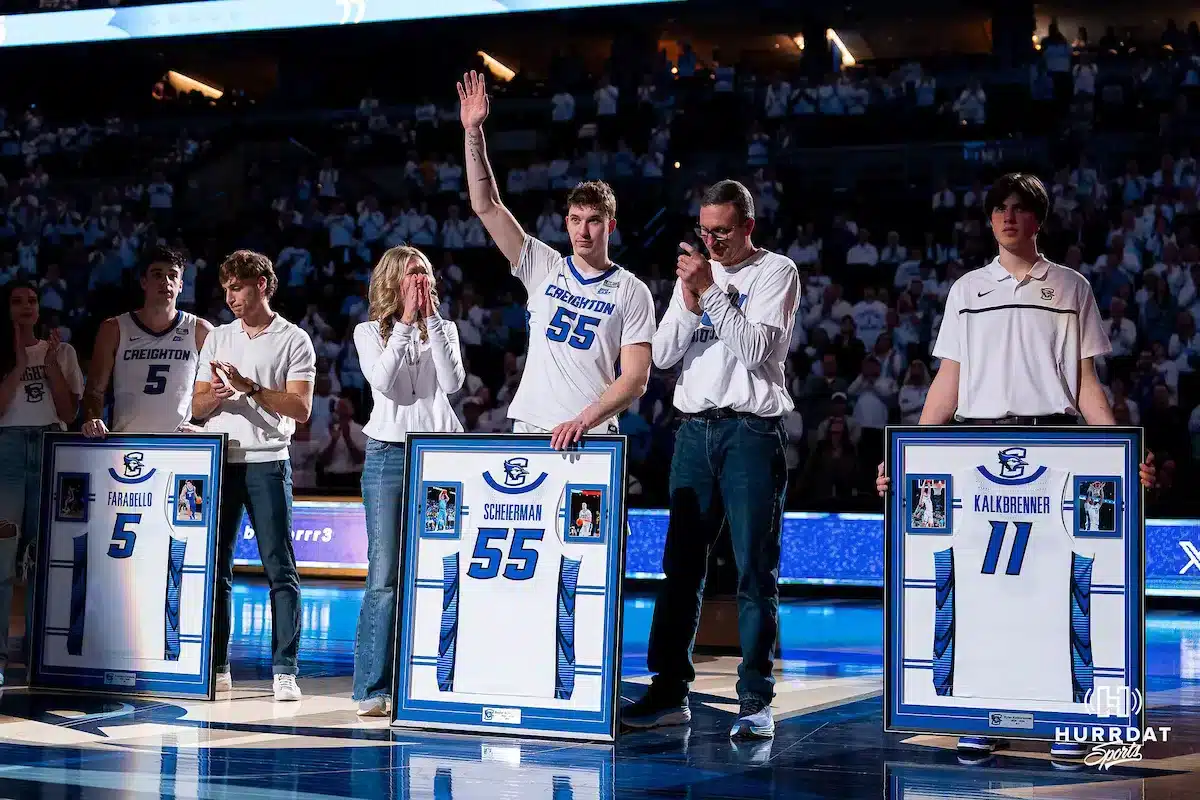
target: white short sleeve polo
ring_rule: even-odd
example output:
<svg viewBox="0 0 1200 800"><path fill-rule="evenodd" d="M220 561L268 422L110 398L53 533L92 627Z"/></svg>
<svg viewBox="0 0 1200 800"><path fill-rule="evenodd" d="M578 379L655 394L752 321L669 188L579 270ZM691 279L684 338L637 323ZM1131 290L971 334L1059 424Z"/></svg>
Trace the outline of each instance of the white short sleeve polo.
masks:
<svg viewBox="0 0 1200 800"><path fill-rule="evenodd" d="M315 377L315 352L309 334L277 314L266 329L252 338L247 335L239 319L218 327L208 335L201 352L196 381L212 383L212 360L233 364L242 375L268 389L284 391L289 381L313 381ZM257 463L289 459L288 445L295 430L295 420L269 412L253 398L237 395L223 403L204 425L206 431L227 433L229 437L228 460L232 463Z"/></svg>
<svg viewBox="0 0 1200 800"><path fill-rule="evenodd" d="M1078 414L1080 360L1112 351L1088 280L1075 270L1041 259L1023 281L1018 282L995 259L989 264L966 274L953 285L948 296L945 314L933 353L936 358L956 361L960 366L957 417L969 419L993 419L1011 415L1036 416L1055 414Z"/></svg>

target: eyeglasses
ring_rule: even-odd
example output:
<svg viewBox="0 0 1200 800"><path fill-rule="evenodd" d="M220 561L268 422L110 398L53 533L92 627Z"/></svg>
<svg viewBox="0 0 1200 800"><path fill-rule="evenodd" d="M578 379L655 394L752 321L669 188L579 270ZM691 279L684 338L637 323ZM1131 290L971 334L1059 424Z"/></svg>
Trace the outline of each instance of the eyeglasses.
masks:
<svg viewBox="0 0 1200 800"><path fill-rule="evenodd" d="M701 226L695 226L694 232L698 238L703 239L710 238L715 242L722 242L728 239L733 233L733 229L723 228L709 230Z"/></svg>

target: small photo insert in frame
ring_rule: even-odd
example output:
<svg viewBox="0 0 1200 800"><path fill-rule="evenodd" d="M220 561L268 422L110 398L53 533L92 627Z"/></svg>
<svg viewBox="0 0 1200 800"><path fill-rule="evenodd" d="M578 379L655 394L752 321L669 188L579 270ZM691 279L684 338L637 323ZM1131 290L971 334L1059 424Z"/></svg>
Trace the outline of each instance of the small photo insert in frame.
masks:
<svg viewBox="0 0 1200 800"><path fill-rule="evenodd" d="M1114 533L1117 529L1117 481L1113 478L1082 476L1076 479L1076 489L1075 508L1078 531L1090 533Z"/></svg>
<svg viewBox="0 0 1200 800"><path fill-rule="evenodd" d="M566 541L589 542L602 542L605 521L601 516L606 513L604 487L598 486L589 486L585 487L568 485L567 492L565 537Z"/></svg>
<svg viewBox="0 0 1200 800"><path fill-rule="evenodd" d="M188 526L204 526L208 523L207 513L211 505L211 498L208 497L206 476L192 475L176 475L173 482L172 517L175 525Z"/></svg>
<svg viewBox="0 0 1200 800"><path fill-rule="evenodd" d="M88 519L88 508L90 497L90 474L64 472L57 475L54 497L55 520L59 522L71 522L86 523Z"/></svg>
<svg viewBox="0 0 1200 800"><path fill-rule="evenodd" d="M425 532L433 534L450 534L457 531L458 508L458 484L439 485L435 484L425 484Z"/></svg>
<svg viewBox="0 0 1200 800"><path fill-rule="evenodd" d="M947 494L947 483L944 479L926 478L912 478L909 482L910 486L908 507L911 513L910 528L918 530L942 530L946 528Z"/></svg>

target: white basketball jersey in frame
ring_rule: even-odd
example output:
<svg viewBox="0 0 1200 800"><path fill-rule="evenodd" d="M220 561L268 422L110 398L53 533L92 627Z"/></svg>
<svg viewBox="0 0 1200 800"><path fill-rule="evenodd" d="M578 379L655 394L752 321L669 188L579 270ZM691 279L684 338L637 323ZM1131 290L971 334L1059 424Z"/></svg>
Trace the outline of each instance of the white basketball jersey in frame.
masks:
<svg viewBox="0 0 1200 800"><path fill-rule="evenodd" d="M171 521L175 498L171 498L173 477L170 464L154 463L153 454L127 453L123 470L112 469L91 488L95 495L84 531L73 538L70 620L67 635L67 654L86 657L117 656L136 669L137 662L178 661L181 652L180 614L182 583L187 541L186 528L176 528Z"/></svg>
<svg viewBox="0 0 1200 800"><path fill-rule="evenodd" d="M1081 553L1063 518L1069 474L1052 468L1027 466L1022 453L995 474L983 466L954 477L954 490L962 504L954 512L951 548L934 553L937 588L933 653L935 690L941 696L1080 702L1091 685L1090 589L1093 558Z"/></svg>
<svg viewBox="0 0 1200 800"><path fill-rule="evenodd" d="M147 330L131 312L117 317L120 336L113 373L113 431L139 433L174 432L191 417L191 401L197 372L199 351L195 315L179 311L175 321L165 332L157 333Z"/></svg>
<svg viewBox="0 0 1200 800"><path fill-rule="evenodd" d="M532 237L527 237L514 273L528 291L529 349L519 387L509 409L509 417L547 430L572 419L600 397L615 380L621 346L652 341L655 328L654 300L645 284L629 271L617 266L600 275L584 279L570 256L565 258L554 249Z"/></svg>
<svg viewBox="0 0 1200 800"><path fill-rule="evenodd" d="M444 692L569 700L575 688L575 616L576 590L584 556L564 542L559 514L563 507L566 479L545 473L527 478L522 468L518 481L484 472L464 481L460 501L471 509L464 519L460 547L443 558L443 607L437 666L438 690Z"/></svg>

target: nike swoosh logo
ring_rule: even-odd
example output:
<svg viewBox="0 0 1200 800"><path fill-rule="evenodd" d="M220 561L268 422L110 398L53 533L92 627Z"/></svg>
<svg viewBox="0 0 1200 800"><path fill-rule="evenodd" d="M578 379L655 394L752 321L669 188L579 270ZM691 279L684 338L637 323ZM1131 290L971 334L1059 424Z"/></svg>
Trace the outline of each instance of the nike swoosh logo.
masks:
<svg viewBox="0 0 1200 800"><path fill-rule="evenodd" d="M142 337L138 336L140 337L129 337L128 341L131 342L140 341Z"/></svg>
<svg viewBox="0 0 1200 800"><path fill-rule="evenodd" d="M987 291L989 292L980 292L976 295L981 298L995 291L994 289L992 290Z"/></svg>

